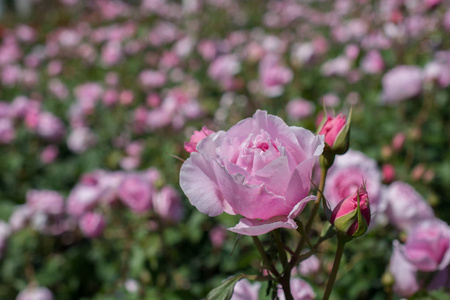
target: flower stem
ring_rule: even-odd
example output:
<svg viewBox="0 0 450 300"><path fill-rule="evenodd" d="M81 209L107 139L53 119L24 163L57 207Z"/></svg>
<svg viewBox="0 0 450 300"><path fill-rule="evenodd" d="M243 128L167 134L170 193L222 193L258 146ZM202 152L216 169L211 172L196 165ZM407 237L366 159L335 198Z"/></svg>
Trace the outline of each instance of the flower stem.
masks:
<svg viewBox="0 0 450 300"><path fill-rule="evenodd" d="M338 242L334 261L332 270L330 275L328 281L324 295L322 299L323 300L328 300L332 290L339 268L340 263L343 253L344 247L346 242L344 237L341 237L338 233Z"/></svg>
<svg viewBox="0 0 450 300"><path fill-rule="evenodd" d="M257 236L252 236L253 241L263 260L265 266L278 278L280 277L280 273L277 271L275 267L270 260L265 251L262 244Z"/></svg>

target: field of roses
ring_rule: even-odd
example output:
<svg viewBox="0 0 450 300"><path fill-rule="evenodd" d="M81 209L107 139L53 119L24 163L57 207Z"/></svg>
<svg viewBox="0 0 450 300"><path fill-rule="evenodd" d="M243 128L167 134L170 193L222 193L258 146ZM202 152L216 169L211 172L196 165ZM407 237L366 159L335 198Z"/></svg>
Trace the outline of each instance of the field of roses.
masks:
<svg viewBox="0 0 450 300"><path fill-rule="evenodd" d="M0 1L0 228L0 300L106 299L222 299L245 300L268 299L376 299L450 299L450 72L450 1L446 0L245 0L32 0L28 17L16 12L20 1Z"/></svg>

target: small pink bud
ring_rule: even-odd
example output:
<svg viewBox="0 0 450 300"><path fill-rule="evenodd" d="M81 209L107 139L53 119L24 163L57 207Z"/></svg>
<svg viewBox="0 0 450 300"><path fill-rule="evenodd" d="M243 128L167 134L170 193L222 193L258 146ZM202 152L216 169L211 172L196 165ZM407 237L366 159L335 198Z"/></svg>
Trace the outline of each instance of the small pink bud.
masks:
<svg viewBox="0 0 450 300"><path fill-rule="evenodd" d="M333 210L330 221L335 227L338 232L350 237L358 237L365 233L370 223L371 216L369 202L368 194L364 185L361 185L355 193L342 200Z"/></svg>
<svg viewBox="0 0 450 300"><path fill-rule="evenodd" d="M201 131L195 131L191 138L189 142L185 142L184 147L186 151L190 153L195 152L197 152L196 149L198 143L204 138L214 133L215 132L210 130L205 126L203 126Z"/></svg>
<svg viewBox="0 0 450 300"><path fill-rule="evenodd" d="M343 154L348 151L349 143L349 132L350 128L351 116L347 121L347 116L340 114L335 117L326 116L326 119L323 120L321 125L319 128L319 135L325 135L325 141L331 148L331 152L335 154Z"/></svg>
<svg viewBox="0 0 450 300"><path fill-rule="evenodd" d="M383 182L388 184L389 183L393 182L395 179L395 171L394 167L390 164L386 164L382 166L382 174Z"/></svg>
<svg viewBox="0 0 450 300"><path fill-rule="evenodd" d="M106 223L104 217L97 213L89 212L85 214L84 214L80 220L79 222L79 226L82 232L86 237L91 238L96 238L100 236L103 232Z"/></svg>
<svg viewBox="0 0 450 300"><path fill-rule="evenodd" d="M394 137L392 141L392 148L397 152L399 152L403 147L406 139L406 135L404 133L400 132L394 136Z"/></svg>

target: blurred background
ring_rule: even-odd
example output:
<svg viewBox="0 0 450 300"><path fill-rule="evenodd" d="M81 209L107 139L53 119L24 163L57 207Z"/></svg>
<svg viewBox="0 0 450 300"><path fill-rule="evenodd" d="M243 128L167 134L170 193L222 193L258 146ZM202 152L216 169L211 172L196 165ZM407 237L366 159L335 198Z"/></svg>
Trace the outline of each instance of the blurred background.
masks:
<svg viewBox="0 0 450 300"><path fill-rule="evenodd" d="M364 157L361 169L372 168L368 180L373 182L379 221L365 238L349 244L341 271L344 276L336 282L335 299L398 299L388 269L393 240L405 241L407 229L395 221L386 191L392 182L401 181L443 221L450 221L450 1L380 0L297 1L293 0L178 0L0 0L0 299L53 299L200 299L228 276L240 273L257 274L260 268L258 255L249 239L227 231L240 217L223 215L212 218L199 213L182 193L178 183L179 166L190 155L183 147L194 132L205 126L214 131L225 130L260 109L279 116L292 126L302 126L315 132L325 110L330 115L352 111L351 148ZM335 244L331 240L320 249L320 266L312 273L302 275L319 297L331 266ZM426 287L414 299L430 299ZM283 239L295 239L295 233L285 232ZM259 293L261 299L270 298L263 287Z"/></svg>

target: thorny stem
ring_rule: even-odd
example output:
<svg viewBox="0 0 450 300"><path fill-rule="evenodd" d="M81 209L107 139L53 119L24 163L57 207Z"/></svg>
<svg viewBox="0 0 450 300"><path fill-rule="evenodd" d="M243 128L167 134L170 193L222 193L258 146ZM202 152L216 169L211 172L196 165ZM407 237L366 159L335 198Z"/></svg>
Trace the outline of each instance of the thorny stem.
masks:
<svg viewBox="0 0 450 300"><path fill-rule="evenodd" d="M262 244L257 236L252 236L253 241L263 260L265 266L278 278L280 277L280 273L277 271L275 267L270 260L265 251Z"/></svg>
<svg viewBox="0 0 450 300"><path fill-rule="evenodd" d="M333 266L326 288L324 295L322 299L323 300L328 300L332 290L338 271L343 252L345 244L345 240L343 237L338 235L338 242L334 261Z"/></svg>

